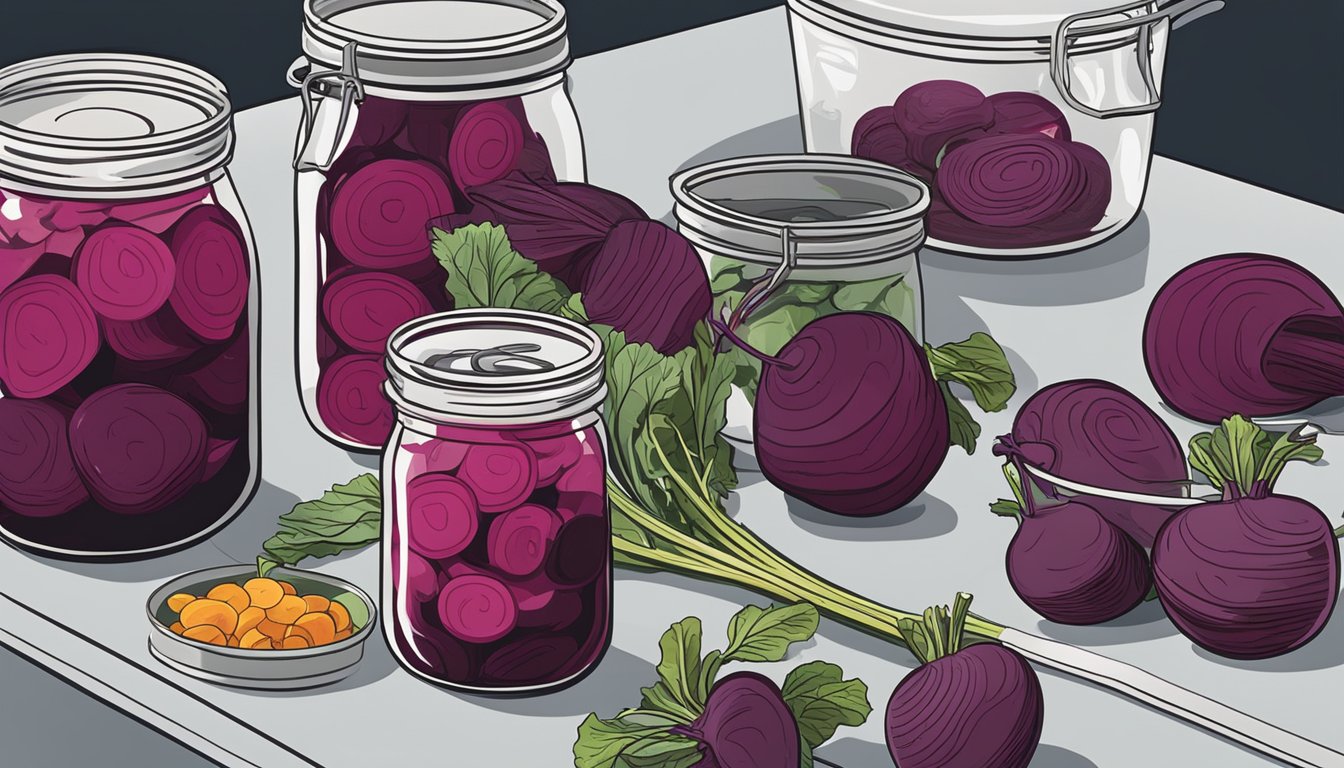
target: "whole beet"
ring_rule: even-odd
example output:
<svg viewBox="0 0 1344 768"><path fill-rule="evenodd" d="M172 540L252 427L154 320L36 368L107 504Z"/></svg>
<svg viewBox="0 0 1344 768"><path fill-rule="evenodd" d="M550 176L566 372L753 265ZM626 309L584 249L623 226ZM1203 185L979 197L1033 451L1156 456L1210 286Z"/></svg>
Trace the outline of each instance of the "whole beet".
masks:
<svg viewBox="0 0 1344 768"><path fill-rule="evenodd" d="M945 608L925 612L922 626L913 620L901 621L901 631L924 663L905 677L896 687L888 703L885 722L886 742L897 768L1027 768L1037 748L1044 723L1043 693L1035 672L1021 655L994 642L962 646L964 623L971 597L961 592L949 616ZM942 623L947 645L940 656L929 641L933 623Z"/></svg>
<svg viewBox="0 0 1344 768"><path fill-rule="evenodd" d="M675 728L672 732L701 741L704 757L695 764L698 768L798 768L801 761L801 738L796 718L773 681L757 673L739 672L722 678L714 684L702 713L690 726Z"/></svg>
<svg viewBox="0 0 1344 768"><path fill-rule="evenodd" d="M1134 540L1087 505L1076 501L1069 501L1024 515L1006 553L1006 566L1010 584L1022 600L1043 617L1060 624L1089 625L1110 621L1127 613L1141 603L1152 586L1152 577L1147 555Z"/></svg>

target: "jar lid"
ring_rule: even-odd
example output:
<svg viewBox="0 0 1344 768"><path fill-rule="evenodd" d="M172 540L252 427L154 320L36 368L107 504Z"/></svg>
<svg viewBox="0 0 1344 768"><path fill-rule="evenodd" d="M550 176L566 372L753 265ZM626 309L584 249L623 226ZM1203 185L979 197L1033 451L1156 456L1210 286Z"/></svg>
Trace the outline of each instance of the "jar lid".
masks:
<svg viewBox="0 0 1344 768"><path fill-rule="evenodd" d="M224 84L206 72L176 61L131 54L80 53L35 59L0 69L0 185L30 192L77 195L88 198L121 198L170 193L196 187L214 179L232 158L233 140L230 104Z"/></svg>
<svg viewBox="0 0 1344 768"><path fill-rule="evenodd" d="M797 268L848 267L893 259L916 251L925 241L924 216L930 204L930 189L918 177L884 164L845 155L801 154L752 156L711 163L686 170L671 179L675 215L682 235L707 251L768 265L782 262L786 240L795 250Z"/></svg>
<svg viewBox="0 0 1344 768"><path fill-rule="evenodd" d="M894 36L927 35L959 38L976 45L990 45L994 41L1012 41L1026 46L1047 48L1063 20L1076 14L1114 12L1097 18L1099 24L1157 12L1162 0L1133 3L1123 6L1113 0L1022 0L1006 4L1001 0L788 0L791 4L834 18L863 20L891 28ZM1089 42L1098 43L1134 35L1132 28L1108 33Z"/></svg>
<svg viewBox="0 0 1344 768"><path fill-rule="evenodd" d="M508 309L486 308L455 310L422 317L402 325L389 337L386 360L389 377L386 387L387 396L403 411L428 420L461 423L526 423L573 418L596 408L606 395L602 342L592 330L574 321L542 313Z"/></svg>
<svg viewBox="0 0 1344 768"><path fill-rule="evenodd" d="M305 0L302 48L309 60L333 70L341 69L344 47L355 44L355 70L361 82L393 89L435 91L503 86L563 72L570 62L565 8L556 0Z"/></svg>

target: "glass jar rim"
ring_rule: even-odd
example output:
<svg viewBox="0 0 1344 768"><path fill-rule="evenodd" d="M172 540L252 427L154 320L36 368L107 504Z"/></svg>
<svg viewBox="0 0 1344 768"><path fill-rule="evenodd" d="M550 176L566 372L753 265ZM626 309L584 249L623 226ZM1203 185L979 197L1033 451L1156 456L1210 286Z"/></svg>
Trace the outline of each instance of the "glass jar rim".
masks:
<svg viewBox="0 0 1344 768"><path fill-rule="evenodd" d="M910 173L873 161L846 155L816 153L748 156L710 163L685 170L671 179L675 215L680 231L696 245L715 252L763 264L777 264L783 260L786 247L795 249L798 268L816 269L848 267L895 259L917 251L925 241L924 217L930 205L931 193L927 184ZM810 186L817 196L796 195L787 199L798 204L865 204L878 209L830 220L790 221L749 212L726 201L739 202L753 190L805 189ZM865 199L840 197L833 193L845 185L855 194L864 189ZM711 197L706 193L716 186L728 197Z"/></svg>
<svg viewBox="0 0 1344 768"><path fill-rule="evenodd" d="M571 60L567 32L567 12L559 0L305 0L302 40L303 55L315 66L339 70L345 48L354 45L356 75L364 84L396 92L467 90L508 86L551 78L567 69ZM532 15L539 23L498 34L441 38L392 36L385 30L362 29L338 22L339 15L371 5L409 4L447 2L508 8Z"/></svg>
<svg viewBox="0 0 1344 768"><path fill-rule="evenodd" d="M572 418L596 409L606 396L603 342L590 328L575 321L544 313L513 309L477 308L452 310L421 317L403 324L390 335L385 359L389 376L384 391L398 409L417 418L435 422L465 424L526 424ZM565 358L552 367L504 375L485 375L475 372L447 370L426 364L425 352L445 351L447 338L455 333L468 342L473 336L487 341L516 343L530 341L549 347L544 354L563 354Z"/></svg>
<svg viewBox="0 0 1344 768"><path fill-rule="evenodd" d="M184 191L211 183L222 175L233 153L232 108L225 85L211 74L188 64L153 56L113 53L72 53L32 59L0 69L0 184L15 191L79 198L139 198ZM120 136L108 127L114 124L123 126ZM19 116L5 119L9 107ZM66 117L67 129L58 125Z"/></svg>

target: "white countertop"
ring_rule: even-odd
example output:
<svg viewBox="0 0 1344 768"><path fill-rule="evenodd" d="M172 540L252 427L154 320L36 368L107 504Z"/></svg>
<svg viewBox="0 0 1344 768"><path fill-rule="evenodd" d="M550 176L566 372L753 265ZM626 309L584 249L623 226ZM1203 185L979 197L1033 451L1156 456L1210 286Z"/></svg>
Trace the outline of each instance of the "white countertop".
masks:
<svg viewBox="0 0 1344 768"><path fill-rule="evenodd" d="M254 558L281 512L362 471L377 471L374 457L352 456L318 438L301 415L292 365L293 265L290 151L300 108L292 99L239 113L237 155L231 168L257 239L263 272L263 483L252 505L212 541L165 558L130 564L70 564L0 549L0 642L225 765L361 767L401 759L427 765L570 766L575 727L590 710L606 716L638 700L638 687L654 680L658 636L675 620L696 614L714 638L741 604L766 600L744 591L671 576L617 574L614 644L595 673L567 691L531 699L493 699L454 694L417 681L397 667L380 636L369 641L365 658L351 677L329 688L293 693L243 692L176 675L149 657L143 603L155 586L185 571ZM950 601L957 589L974 593L976 611L996 621L1103 652L1334 748L1344 748L1331 693L1344 687L1344 617L1296 654L1263 662L1229 662L1195 649L1150 603L1106 627L1060 627L1039 619L1014 595L1003 574L1003 555L1013 524L989 514L986 504L1004 491L986 437L1008 431L1013 411L1042 384L1077 376L1109 379L1157 403L1142 366L1139 333L1153 291L1182 264L1230 250L1273 253L1301 261L1332 286L1344 286L1344 215L1158 157L1153 164L1145 214L1120 236L1087 252L1027 263L996 263L923 253L927 333L935 344L987 329L1004 346L1017 374L1019 390L1006 412L980 418L985 434L974 457L955 449L926 493L905 510L875 520L843 521L806 509L749 473L735 502L740 520L800 564L865 595L909 610ZM667 178L681 167L735 155L802 149L785 14L774 10L579 60L572 71L592 182L623 192L659 218L671 209ZM1045 768L1218 765L1223 768L1266 765L1263 758L1104 691L1051 673L1043 673L1047 722L1034 766ZM865 727L843 730L817 754L846 768L888 766L880 715L891 690L915 662L905 650L825 621L815 641L784 663L757 667L777 679L804 660L827 659L868 682L875 711ZM1293 466L1280 483L1335 514L1340 468ZM305 565L352 580L376 594L377 554L372 550ZM1174 416L1170 422L1183 441L1197 428ZM1344 442L1328 437L1322 441L1328 462Z"/></svg>

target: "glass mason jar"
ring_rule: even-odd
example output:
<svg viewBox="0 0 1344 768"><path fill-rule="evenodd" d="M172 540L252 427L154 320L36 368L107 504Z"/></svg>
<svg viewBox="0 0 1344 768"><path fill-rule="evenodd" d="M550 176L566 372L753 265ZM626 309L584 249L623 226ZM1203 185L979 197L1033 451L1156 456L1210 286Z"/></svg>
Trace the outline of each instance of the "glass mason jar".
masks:
<svg viewBox="0 0 1344 768"><path fill-rule="evenodd" d="M389 342L387 395L396 405L396 421L383 462L382 612L385 637L402 667L432 682L460 690L527 693L560 688L576 682L595 666L609 644L611 626L611 528L605 493L605 434L597 411L605 394L602 348L598 337L581 324L534 312L487 309L450 311L417 319L397 329Z"/></svg>
<svg viewBox="0 0 1344 768"><path fill-rule="evenodd" d="M709 270L715 315L758 351L774 356L805 325L818 317L843 311L879 312L898 320L920 342L923 338L922 288L917 253L925 239L924 220L930 197L926 184L908 173L877 162L840 155L746 156L683 170L671 182L679 231L697 247ZM724 434L738 449L735 454L747 467L754 452L752 437L753 401L761 370L759 361L733 345L720 348L736 365Z"/></svg>
<svg viewBox="0 0 1344 768"><path fill-rule="evenodd" d="M174 61L120 54L75 54L33 60L0 70L0 536L14 544L51 555L74 558L136 558L162 554L205 537L233 518L250 497L258 481L258 267L249 225L226 169L234 146L230 105L223 84L206 73Z"/></svg>
<svg viewBox="0 0 1344 768"><path fill-rule="evenodd" d="M576 114L567 92L566 70L570 61L565 12L557 0L305 0L303 53L289 79L300 90L305 105L295 154L298 312L296 357L301 398L308 420L324 437L349 450L377 451L387 439L393 423L391 407L379 393L384 377L380 360L389 332L414 317L451 308L442 268L431 252L428 222L436 217L471 211L471 189L522 174L538 182L585 181L584 153Z"/></svg>
<svg viewBox="0 0 1344 768"><path fill-rule="evenodd" d="M1144 197L1150 164L1154 114L1161 102L1161 84L1170 29L1222 4L1212 0L1155 0L1112 6L1075 0L1031 0L1010 4L977 0L787 0L807 151L849 153L907 169L931 184L933 196L927 223L931 247L963 254L1004 258L1039 256L1076 250L1115 236L1137 217Z"/></svg>

